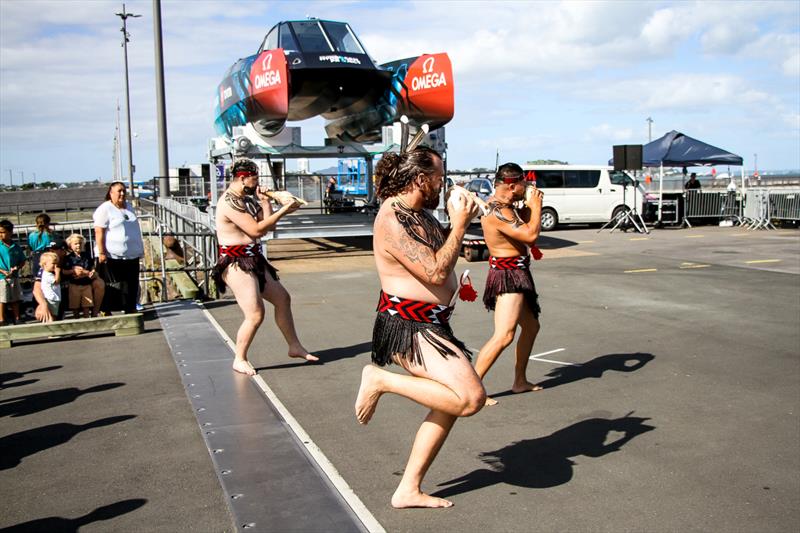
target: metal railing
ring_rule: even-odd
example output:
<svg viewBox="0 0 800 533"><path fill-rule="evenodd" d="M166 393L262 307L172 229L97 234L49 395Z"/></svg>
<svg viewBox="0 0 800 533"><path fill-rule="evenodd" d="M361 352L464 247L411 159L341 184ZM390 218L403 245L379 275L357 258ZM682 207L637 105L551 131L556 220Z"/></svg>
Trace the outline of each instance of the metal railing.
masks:
<svg viewBox="0 0 800 533"><path fill-rule="evenodd" d="M163 238L165 234L173 235L181 245L184 252L184 266L178 269L168 269L164 268L163 246L159 247L162 253L161 262L166 284L166 273L176 271L185 272L190 275L197 286L206 298L217 297L216 288L211 288L211 272L217 260L217 241L213 223L213 217L194 206L183 204L167 198L154 202L147 200L141 200L142 208L153 212L153 217L157 222L159 243L163 242Z"/></svg>

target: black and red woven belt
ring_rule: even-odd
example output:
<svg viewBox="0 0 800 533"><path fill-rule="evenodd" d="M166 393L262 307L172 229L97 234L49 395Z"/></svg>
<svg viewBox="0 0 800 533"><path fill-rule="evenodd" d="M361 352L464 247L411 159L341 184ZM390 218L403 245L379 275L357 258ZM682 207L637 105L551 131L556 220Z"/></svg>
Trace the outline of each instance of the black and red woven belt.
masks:
<svg viewBox="0 0 800 533"><path fill-rule="evenodd" d="M218 245L218 251L220 256L237 257L253 257L257 255L261 255L261 247L260 243L253 243L246 245Z"/></svg>
<svg viewBox="0 0 800 533"><path fill-rule="evenodd" d="M449 320L454 308L443 305L417 301L387 294L381 291L377 311L381 313L386 313L392 316L398 316L405 320L444 325L448 324Z"/></svg>
<svg viewBox="0 0 800 533"><path fill-rule="evenodd" d="M499 257L489 256L489 262L490 268L500 270L519 270L528 268L530 264L530 256L526 255L525 256Z"/></svg>

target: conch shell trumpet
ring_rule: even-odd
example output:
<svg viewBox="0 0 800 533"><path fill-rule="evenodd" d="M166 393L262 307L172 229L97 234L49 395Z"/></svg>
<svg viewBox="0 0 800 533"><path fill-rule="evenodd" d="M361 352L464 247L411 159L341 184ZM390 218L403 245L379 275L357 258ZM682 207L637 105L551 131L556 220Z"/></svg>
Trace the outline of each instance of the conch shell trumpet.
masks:
<svg viewBox="0 0 800 533"><path fill-rule="evenodd" d="M484 216L488 215L490 212L490 208L486 202L474 193L469 191L458 185L453 185L448 191L448 197L447 202L454 207L456 206L461 195L469 196L478 206Z"/></svg>

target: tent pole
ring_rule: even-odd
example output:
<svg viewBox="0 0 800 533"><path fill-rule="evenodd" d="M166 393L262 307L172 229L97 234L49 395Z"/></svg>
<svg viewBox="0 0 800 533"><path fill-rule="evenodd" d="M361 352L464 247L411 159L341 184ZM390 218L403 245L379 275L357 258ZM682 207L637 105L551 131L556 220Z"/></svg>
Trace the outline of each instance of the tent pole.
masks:
<svg viewBox="0 0 800 533"><path fill-rule="evenodd" d="M663 194L663 160L660 164L660 168L659 191L659 199L658 220L658 224L661 225L662 221Z"/></svg>
<svg viewBox="0 0 800 533"><path fill-rule="evenodd" d="M745 171L744 160L742 163L741 170L742 190L742 195L744 195L746 191L745 176Z"/></svg>

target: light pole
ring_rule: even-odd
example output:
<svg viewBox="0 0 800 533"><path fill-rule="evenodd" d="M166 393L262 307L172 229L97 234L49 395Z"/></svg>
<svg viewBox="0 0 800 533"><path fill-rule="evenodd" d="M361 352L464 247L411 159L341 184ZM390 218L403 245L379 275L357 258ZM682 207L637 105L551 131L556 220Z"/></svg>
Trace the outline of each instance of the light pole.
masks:
<svg viewBox="0 0 800 533"><path fill-rule="evenodd" d="M645 122L648 122L648 142L652 142L652 123L654 122L652 118L648 117Z"/></svg>
<svg viewBox="0 0 800 533"><path fill-rule="evenodd" d="M157 116L159 147L159 171L158 186L159 196L169 197L169 186L167 124L165 105L163 54L161 17L161 0L153 0L154 34L155 50L157 109Z"/></svg>
<svg viewBox="0 0 800 533"><path fill-rule="evenodd" d="M130 109L129 86L128 65L127 42L129 42L126 22L129 17L137 18L142 16L126 12L124 3L123 8L121 13L116 13L122 20L123 25L120 31L123 33L123 37L122 44L124 51L125 81L126 108L127 114L128 150L129 176L129 190L131 195L133 194L134 184L134 165L132 159L132 145L131 126Z"/></svg>

